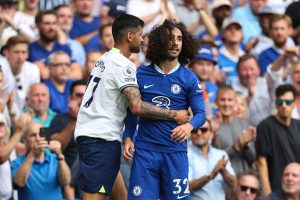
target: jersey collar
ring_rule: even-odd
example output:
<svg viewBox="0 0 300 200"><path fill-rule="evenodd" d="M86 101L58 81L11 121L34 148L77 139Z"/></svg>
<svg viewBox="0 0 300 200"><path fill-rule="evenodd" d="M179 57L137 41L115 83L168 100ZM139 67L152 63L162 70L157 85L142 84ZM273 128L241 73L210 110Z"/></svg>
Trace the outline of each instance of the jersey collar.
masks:
<svg viewBox="0 0 300 200"><path fill-rule="evenodd" d="M160 68L158 65L154 64L154 67L157 72L163 74L165 74ZM167 74L170 74L174 72L180 67L180 63L176 63L178 64Z"/></svg>

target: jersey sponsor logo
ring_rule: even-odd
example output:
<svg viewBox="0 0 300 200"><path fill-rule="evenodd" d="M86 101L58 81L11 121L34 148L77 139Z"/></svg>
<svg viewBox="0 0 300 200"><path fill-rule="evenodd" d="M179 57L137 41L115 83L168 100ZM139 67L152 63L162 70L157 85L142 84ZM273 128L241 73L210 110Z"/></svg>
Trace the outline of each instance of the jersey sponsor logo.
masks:
<svg viewBox="0 0 300 200"><path fill-rule="evenodd" d="M160 107L164 107L168 109L169 109L170 104L171 102L169 98L164 96L156 96L158 97L154 97L152 100L152 101L155 105Z"/></svg>
<svg viewBox="0 0 300 200"><path fill-rule="evenodd" d="M134 69L131 67L128 66L124 68L123 72L125 76L129 77L133 77L134 75Z"/></svg>
<svg viewBox="0 0 300 200"><path fill-rule="evenodd" d="M173 94L177 94L180 93L181 89L181 86L177 84L173 84L171 87L171 91Z"/></svg>
<svg viewBox="0 0 300 200"><path fill-rule="evenodd" d="M142 193L142 188L140 186L136 186L132 189L134 190L132 191L134 196L140 196Z"/></svg>
<svg viewBox="0 0 300 200"><path fill-rule="evenodd" d="M145 84L144 87L144 89L147 89L153 86L154 86L154 84L148 85Z"/></svg>
<svg viewBox="0 0 300 200"><path fill-rule="evenodd" d="M100 67L101 72L103 72L105 69L104 61L102 60L98 60L95 65L95 67Z"/></svg>

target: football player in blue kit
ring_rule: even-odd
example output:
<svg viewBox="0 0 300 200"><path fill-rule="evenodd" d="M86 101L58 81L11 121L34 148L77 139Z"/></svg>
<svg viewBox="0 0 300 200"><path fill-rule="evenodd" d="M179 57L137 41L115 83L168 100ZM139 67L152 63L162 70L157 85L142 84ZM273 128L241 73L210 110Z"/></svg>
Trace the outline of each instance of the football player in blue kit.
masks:
<svg viewBox="0 0 300 200"><path fill-rule="evenodd" d="M148 102L160 107L176 110L192 108L193 116L188 123L179 126L172 121L147 119L142 117L140 119L138 133L133 144L131 134L123 134L124 148L124 158L130 160L133 156L133 161L128 191L128 200L157 200L190 199L188 177L187 139L190 135L191 131L200 128L205 122L205 111L203 95L199 80L194 73L188 70L185 66L189 61L195 57L199 46L197 40L188 33L184 28L174 21L166 20L163 24L153 29L149 36L149 44L146 58L152 61L150 65L141 67L137 69L137 80L143 101ZM134 119L130 112L127 117ZM134 150L134 157L130 152Z"/></svg>

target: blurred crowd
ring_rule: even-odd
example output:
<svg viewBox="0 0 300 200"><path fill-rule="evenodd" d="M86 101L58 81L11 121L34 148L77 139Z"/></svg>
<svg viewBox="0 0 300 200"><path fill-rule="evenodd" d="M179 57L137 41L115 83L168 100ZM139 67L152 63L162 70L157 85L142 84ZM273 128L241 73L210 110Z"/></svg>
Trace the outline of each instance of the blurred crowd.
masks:
<svg viewBox="0 0 300 200"><path fill-rule="evenodd" d="M300 199L300 47L300 1L286 0L71 0L0 0L0 44L1 48L0 63L0 199L80 199L80 193L75 183L79 173L76 143L73 138L77 115L90 73L99 57L113 47L112 22L119 14L126 13L140 17L145 23L143 30L143 42L140 53L131 55L130 59L137 67L150 64L145 57L147 50L147 37L152 28L168 19L176 20L198 39L201 45L197 55L186 67L193 71L200 80L206 107L207 120L203 127L192 132L188 142L189 172L189 184L192 200L253 199ZM128 183L130 168L130 162L123 161L121 167L124 180ZM111 199L118 199L117 195L112 195Z"/></svg>

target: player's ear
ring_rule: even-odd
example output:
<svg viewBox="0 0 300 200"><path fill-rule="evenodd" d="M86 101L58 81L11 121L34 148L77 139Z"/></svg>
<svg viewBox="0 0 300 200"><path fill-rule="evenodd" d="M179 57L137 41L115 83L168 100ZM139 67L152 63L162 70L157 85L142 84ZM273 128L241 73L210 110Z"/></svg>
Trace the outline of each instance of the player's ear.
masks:
<svg viewBox="0 0 300 200"><path fill-rule="evenodd" d="M132 32L127 32L127 39L130 43L131 42L133 37Z"/></svg>

